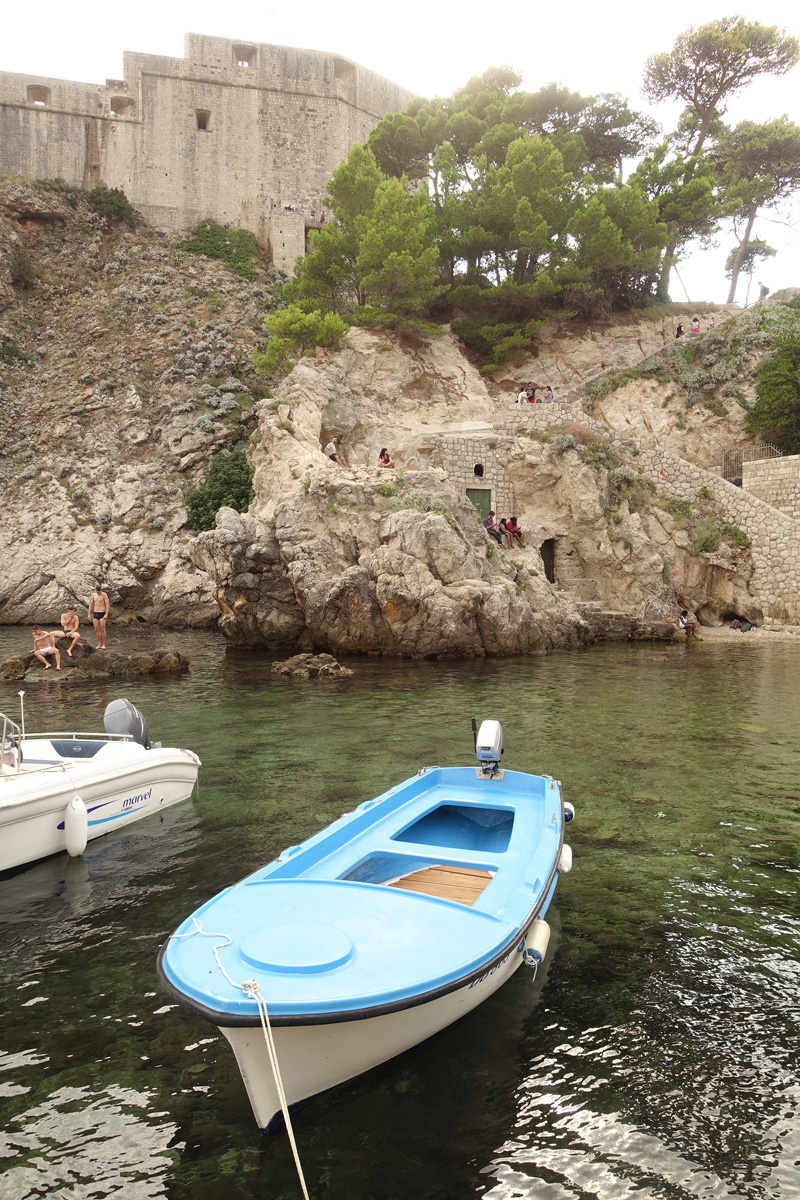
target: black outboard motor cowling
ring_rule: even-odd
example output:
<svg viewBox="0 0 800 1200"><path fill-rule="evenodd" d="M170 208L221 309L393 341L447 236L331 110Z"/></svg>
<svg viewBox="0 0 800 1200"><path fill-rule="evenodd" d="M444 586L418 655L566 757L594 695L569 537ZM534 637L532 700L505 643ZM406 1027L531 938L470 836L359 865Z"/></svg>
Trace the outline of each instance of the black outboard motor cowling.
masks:
<svg viewBox="0 0 800 1200"><path fill-rule="evenodd" d="M148 732L146 720L139 710L128 700L124 698L120 698L109 703L104 714L104 728L108 734L128 735L137 743L147 749L151 747L148 737Z"/></svg>

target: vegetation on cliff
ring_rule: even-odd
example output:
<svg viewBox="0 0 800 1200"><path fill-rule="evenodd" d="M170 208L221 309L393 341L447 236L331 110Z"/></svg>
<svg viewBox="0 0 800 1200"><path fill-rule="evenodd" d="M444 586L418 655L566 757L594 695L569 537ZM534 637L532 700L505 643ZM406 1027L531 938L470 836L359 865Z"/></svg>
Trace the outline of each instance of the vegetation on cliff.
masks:
<svg viewBox="0 0 800 1200"><path fill-rule="evenodd" d="M785 454L800 454L800 300L796 299L782 307L781 321L774 324L769 352L759 369L757 379L757 400L747 414L745 429L753 436L759 436L773 443Z"/></svg>
<svg viewBox="0 0 800 1200"><path fill-rule="evenodd" d="M572 314L590 318L667 299L670 271L691 240L706 240L729 222L737 243L728 264L733 298L741 269L752 268L760 256L750 249L754 219L762 209L776 206L800 185L800 129L784 118L760 125L748 121L729 131L722 120L731 97L760 75L786 73L800 58L798 40L777 29L738 18L723 18L681 35L672 51L650 59L645 73L645 91L654 102L680 98L686 105L677 128L655 145L659 127L616 93L585 97L553 83L534 93L519 91L521 77L508 68L490 69L446 99L414 100L404 113L389 115L372 130L367 147L355 147L331 179L328 201L336 221L311 235L311 254L299 262L286 296L305 311L333 312L351 323L393 327L446 319L491 371L523 354L544 318ZM626 183L623 179L623 163L637 162Z"/></svg>
<svg viewBox="0 0 800 1200"><path fill-rule="evenodd" d="M238 512L246 512L254 497L253 482L253 471L249 465L244 451L231 451L221 450L213 456L208 467L205 484L199 488L191 491L186 495L187 517L187 527L198 530L209 530L214 528L216 515L220 508L229 507Z"/></svg>

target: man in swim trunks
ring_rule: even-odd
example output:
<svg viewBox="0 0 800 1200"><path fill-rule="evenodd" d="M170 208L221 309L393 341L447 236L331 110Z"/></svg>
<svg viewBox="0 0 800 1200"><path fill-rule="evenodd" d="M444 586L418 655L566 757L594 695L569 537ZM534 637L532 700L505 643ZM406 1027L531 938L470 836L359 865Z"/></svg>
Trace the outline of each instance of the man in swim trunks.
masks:
<svg viewBox="0 0 800 1200"><path fill-rule="evenodd" d="M53 655L56 662L56 669L60 672L60 651L54 646L53 635L47 633L37 626L32 629L33 641L33 656L42 663L46 669L51 669L46 656Z"/></svg>
<svg viewBox="0 0 800 1200"><path fill-rule="evenodd" d="M70 638L70 642L67 651L67 656L72 657L72 650L76 642L80 639L79 622L75 606L70 606L67 611L61 614L61 622L62 630L54 631L50 636L54 639L66 637Z"/></svg>
<svg viewBox="0 0 800 1200"><path fill-rule="evenodd" d="M98 582L90 599L88 609L89 619L93 621L94 630L98 640L98 649L106 649L106 621L109 613L110 605L109 597L103 589L102 583Z"/></svg>

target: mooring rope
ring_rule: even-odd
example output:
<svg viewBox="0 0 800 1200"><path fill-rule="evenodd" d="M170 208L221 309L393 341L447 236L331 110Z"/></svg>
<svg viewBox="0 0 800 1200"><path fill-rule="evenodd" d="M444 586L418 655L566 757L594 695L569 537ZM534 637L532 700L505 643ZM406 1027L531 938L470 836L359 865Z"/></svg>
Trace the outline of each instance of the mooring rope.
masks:
<svg viewBox="0 0 800 1200"><path fill-rule="evenodd" d="M219 956L218 951L233 944L233 940L228 934L212 933L203 929L202 922L193 916L194 930L184 934L172 934L170 940L192 937L199 933L202 936L225 939L211 948L220 971L232 986L241 990L250 998L255 1001L259 1014L271 1069L295 1164L304 1199L310 1200L300 1160L279 1065L274 1039L267 1006L258 982L253 979L239 983L231 978L223 966Z"/></svg>

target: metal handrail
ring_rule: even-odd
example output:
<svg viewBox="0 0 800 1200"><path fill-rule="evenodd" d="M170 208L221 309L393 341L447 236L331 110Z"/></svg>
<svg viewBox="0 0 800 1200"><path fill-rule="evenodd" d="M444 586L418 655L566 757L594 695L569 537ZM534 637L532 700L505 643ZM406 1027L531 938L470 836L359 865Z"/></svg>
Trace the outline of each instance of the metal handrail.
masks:
<svg viewBox="0 0 800 1200"><path fill-rule="evenodd" d="M44 731L33 734L27 734L26 739L38 738L51 739L55 738L79 740L83 739L90 740L107 740L130 741L134 740L132 734L109 733L105 731L96 733L90 733L70 731Z"/></svg>
<svg viewBox="0 0 800 1200"><path fill-rule="evenodd" d="M761 461L782 456L781 451L771 443L763 443L752 447L741 447L722 451L721 475L724 479L738 478L742 472L742 467L745 462Z"/></svg>

